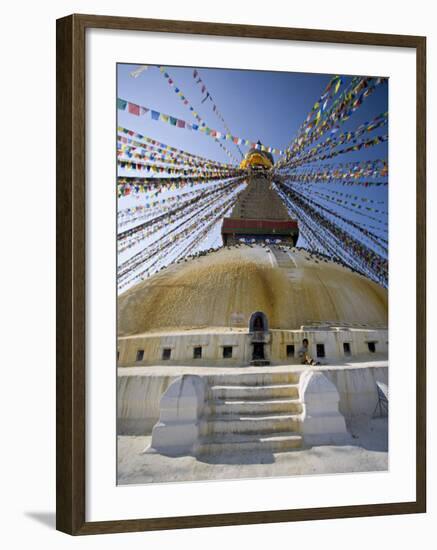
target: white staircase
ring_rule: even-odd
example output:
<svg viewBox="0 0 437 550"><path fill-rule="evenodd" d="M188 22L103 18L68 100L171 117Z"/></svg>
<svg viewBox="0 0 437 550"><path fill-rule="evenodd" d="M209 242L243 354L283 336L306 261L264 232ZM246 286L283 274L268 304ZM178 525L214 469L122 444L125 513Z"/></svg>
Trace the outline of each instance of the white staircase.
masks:
<svg viewBox="0 0 437 550"><path fill-rule="evenodd" d="M200 436L195 455L240 453L244 451L274 453L288 451L302 446L302 437L300 430L302 407L298 391L299 373L267 373L242 376L228 375L210 377L206 397L206 401L200 425Z"/></svg>
<svg viewBox="0 0 437 550"><path fill-rule="evenodd" d="M281 248L276 246L270 246L269 248L274 256L276 263L278 267L283 269L285 273L287 278L292 282L297 292L301 289L301 276L297 267L295 260L294 260L291 252L286 249Z"/></svg>
<svg viewBox="0 0 437 550"><path fill-rule="evenodd" d="M288 269L296 269L296 263L290 255L288 250L280 248L276 246L269 246L270 251L272 252L275 258L278 267Z"/></svg>
<svg viewBox="0 0 437 550"><path fill-rule="evenodd" d="M340 395L336 387L322 371L308 369L285 370L279 373L275 370L266 371L262 367L256 372L242 372L200 376L196 375L183 375L170 384L160 400L160 419L155 425L152 432L152 440L145 452L157 452L170 456L194 456L207 461L209 457L219 461L228 459L263 463L275 453L284 452L310 445L343 445L352 443L344 418L339 411ZM249 452L250 456L243 456L243 452Z"/></svg>

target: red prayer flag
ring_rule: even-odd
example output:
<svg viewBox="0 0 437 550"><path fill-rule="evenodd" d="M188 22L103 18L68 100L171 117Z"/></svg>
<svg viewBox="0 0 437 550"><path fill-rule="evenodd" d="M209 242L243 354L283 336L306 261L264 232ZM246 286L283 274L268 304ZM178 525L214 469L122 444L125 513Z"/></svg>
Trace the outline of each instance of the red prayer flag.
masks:
<svg viewBox="0 0 437 550"><path fill-rule="evenodd" d="M128 105L128 112L135 115L139 116L140 112L140 106L129 102Z"/></svg>

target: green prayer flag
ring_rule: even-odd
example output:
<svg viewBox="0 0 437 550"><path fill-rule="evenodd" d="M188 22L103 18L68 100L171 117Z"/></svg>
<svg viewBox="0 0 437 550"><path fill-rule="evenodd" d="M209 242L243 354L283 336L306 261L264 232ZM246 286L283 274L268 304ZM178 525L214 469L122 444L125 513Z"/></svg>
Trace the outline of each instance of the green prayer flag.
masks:
<svg viewBox="0 0 437 550"><path fill-rule="evenodd" d="M124 99L117 98L117 108L121 110L125 110L127 105L127 101L123 100Z"/></svg>

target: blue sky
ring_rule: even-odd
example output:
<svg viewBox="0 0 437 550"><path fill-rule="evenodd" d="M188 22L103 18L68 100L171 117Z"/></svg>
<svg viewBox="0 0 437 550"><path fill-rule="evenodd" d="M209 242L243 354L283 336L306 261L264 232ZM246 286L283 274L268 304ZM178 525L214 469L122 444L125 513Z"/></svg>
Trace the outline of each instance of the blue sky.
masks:
<svg viewBox="0 0 437 550"><path fill-rule="evenodd" d="M283 149L288 145L315 102L320 96L333 75L200 68L199 72L229 127L234 135ZM129 75L139 65L118 64L118 97L196 123L194 117L174 92L156 66L151 66L136 79ZM190 132L159 121L153 121L147 116L138 117L127 112L118 111L118 124L174 146L227 163L228 157L212 139L197 132ZM192 77L193 69L166 66L168 72L209 127L221 131L225 130L221 122L212 111L212 102L200 103L204 96ZM382 86L373 94L344 126L345 130L352 128L388 109L387 86ZM348 160L359 160L363 158L377 158L387 154L387 149L383 145L350 155ZM232 153L238 153L234 145L224 142ZM345 84L350 81L350 77L344 77ZM248 148L242 147L243 154Z"/></svg>
<svg viewBox="0 0 437 550"><path fill-rule="evenodd" d="M291 142L299 128L333 76L329 74L294 73L197 68L201 77L233 135L284 150ZM131 102L184 120L190 123L197 123L191 112L181 100L156 66L150 66L136 78L129 75L139 65L117 64L117 96ZM200 132L177 128L165 122L152 120L150 115L136 116L126 111L118 110L117 124L171 146L222 162L230 162L229 158L213 139ZM193 78L193 68L165 66L166 70L200 116L210 128L226 133L224 125L212 110L212 103L208 100L201 104L205 95ZM374 92L341 128L341 132L355 129L361 124L388 110L388 86L384 84L376 88ZM372 199L383 203L377 207L383 211L388 211L388 187L347 187L335 184L312 187L323 193L334 191ZM335 157L326 162L335 163L388 158L388 142L371 148ZM321 204L356 222L376 226L387 223L387 216L383 214L374 214L380 223L375 223L352 211L317 198ZM119 210L143 203L149 199L145 195L140 195L119 198ZM202 249L220 244L220 224L218 224L208 239L202 243ZM146 240L136 247L120 255L119 261L123 261L140 249L147 246ZM235 145L228 141L221 141L237 159L241 158ZM118 175L145 176L144 172L127 171L119 168ZM383 127L363 136L370 137L386 134L387 127ZM340 92L351 81L352 77L342 76L343 83ZM248 146L239 145L243 153L248 152ZM387 237L386 230L382 229L379 234ZM306 245L301 238L297 245Z"/></svg>

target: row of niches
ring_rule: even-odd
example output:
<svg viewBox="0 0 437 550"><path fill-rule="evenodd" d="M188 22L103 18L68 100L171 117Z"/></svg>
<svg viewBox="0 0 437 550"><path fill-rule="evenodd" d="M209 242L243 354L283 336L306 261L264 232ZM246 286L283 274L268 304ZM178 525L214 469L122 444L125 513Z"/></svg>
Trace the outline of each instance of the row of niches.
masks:
<svg viewBox="0 0 437 550"><path fill-rule="evenodd" d="M285 344L285 354L288 359L292 359L299 356L299 350L295 344ZM309 352L314 354L317 358L325 358L326 356L325 344L321 343L314 344L314 350L310 348ZM230 345L223 345L225 346L220 346L221 350L220 354L222 359L232 359L234 356L234 346ZM194 360L199 360L204 357L203 350L203 346L198 345L191 348L191 358ZM163 347L161 351L161 360L165 361L173 359L173 349L170 347ZM136 363L141 363L145 358L145 349L136 349L135 356L130 359ZM342 349L344 357L348 357L353 356L351 342L342 342ZM366 343L369 354L373 354L378 352L378 341L368 341ZM121 352L117 351L117 361L119 358Z"/></svg>

